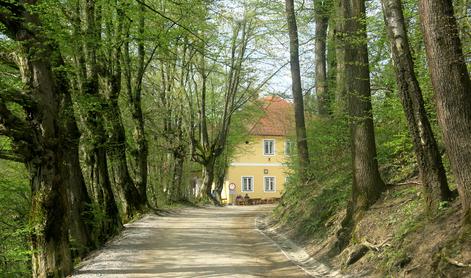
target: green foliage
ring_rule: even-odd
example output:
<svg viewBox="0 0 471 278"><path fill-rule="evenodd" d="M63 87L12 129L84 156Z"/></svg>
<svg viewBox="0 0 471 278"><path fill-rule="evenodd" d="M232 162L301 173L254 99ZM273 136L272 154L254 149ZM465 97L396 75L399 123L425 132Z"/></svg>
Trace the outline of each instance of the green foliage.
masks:
<svg viewBox="0 0 471 278"><path fill-rule="evenodd" d="M20 164L6 161L0 160L0 277L24 277L30 275L30 260L31 254L29 244L29 233L28 220L30 204L30 192L28 180L24 166Z"/></svg>
<svg viewBox="0 0 471 278"><path fill-rule="evenodd" d="M411 138L408 131L407 124L404 114L403 109L398 96L395 91L394 94L381 96L375 95L372 100L375 114L375 127L378 152L378 160L383 176L388 183L392 183L405 180L407 178L417 173L417 166Z"/></svg>
<svg viewBox="0 0 471 278"><path fill-rule="evenodd" d="M309 145L311 156L310 182L306 185L301 185L298 179L295 164L291 162L291 176L286 185L281 205L277 207L276 212L282 223L287 223L294 228L296 234L318 238L324 238L332 227L334 215L345 207L351 191L351 177L349 144L347 123L344 117L340 117L333 119L312 119L308 127Z"/></svg>

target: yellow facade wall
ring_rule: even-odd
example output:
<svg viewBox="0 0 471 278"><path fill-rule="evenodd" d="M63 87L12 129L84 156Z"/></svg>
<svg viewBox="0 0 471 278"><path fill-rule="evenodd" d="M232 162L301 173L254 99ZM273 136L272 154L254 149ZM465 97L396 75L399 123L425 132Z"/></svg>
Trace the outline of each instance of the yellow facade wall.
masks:
<svg viewBox="0 0 471 278"><path fill-rule="evenodd" d="M288 158L285 152L285 146L287 139L281 136L251 136L248 140L237 147L236 152L227 173L222 198L230 202L238 195L244 196L248 194L250 198L257 198L266 199L275 197L279 198L283 192L288 169L285 164ZM253 191L242 191L242 177L253 177ZM275 181L275 192L266 192L264 183L265 177L274 177ZM264 155L264 140L274 140L274 155ZM229 184L236 184L235 194L229 196Z"/></svg>

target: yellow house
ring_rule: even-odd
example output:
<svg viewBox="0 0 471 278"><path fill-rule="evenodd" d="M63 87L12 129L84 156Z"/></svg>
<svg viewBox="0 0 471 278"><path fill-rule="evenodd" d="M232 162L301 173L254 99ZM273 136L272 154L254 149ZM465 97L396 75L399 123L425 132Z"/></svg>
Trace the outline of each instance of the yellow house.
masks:
<svg viewBox="0 0 471 278"><path fill-rule="evenodd" d="M287 159L292 151L292 144L288 138L288 135L292 129L292 104L279 97L271 96L260 99L262 108L264 112L263 116L250 127L246 141L236 147L236 153L229 166L222 194L222 198L227 200L230 203L234 203L237 196L243 197L247 195L252 199L268 200L269 201L281 197L286 180L288 167L286 165Z"/></svg>

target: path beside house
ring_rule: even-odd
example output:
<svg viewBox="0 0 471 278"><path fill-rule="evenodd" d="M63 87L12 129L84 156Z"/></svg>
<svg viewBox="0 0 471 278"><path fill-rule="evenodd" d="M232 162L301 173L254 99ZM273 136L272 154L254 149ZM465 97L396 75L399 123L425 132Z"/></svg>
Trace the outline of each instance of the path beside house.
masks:
<svg viewBox="0 0 471 278"><path fill-rule="evenodd" d="M189 209L164 217L153 215L147 215L142 219L128 225L122 235L92 257L84 262L73 277L77 278L94 277L205 277L308 277L308 275L286 257L272 241L255 229L255 220L256 216L269 211L272 206L259 206Z"/></svg>

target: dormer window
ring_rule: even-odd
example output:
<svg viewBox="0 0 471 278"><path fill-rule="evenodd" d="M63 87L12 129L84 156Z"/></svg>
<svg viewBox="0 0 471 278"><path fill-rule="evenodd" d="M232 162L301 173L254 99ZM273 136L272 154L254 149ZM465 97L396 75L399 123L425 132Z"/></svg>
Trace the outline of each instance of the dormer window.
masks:
<svg viewBox="0 0 471 278"><path fill-rule="evenodd" d="M274 155L275 153L275 140L269 139L263 140L264 144L263 143L264 151L264 155Z"/></svg>

